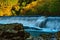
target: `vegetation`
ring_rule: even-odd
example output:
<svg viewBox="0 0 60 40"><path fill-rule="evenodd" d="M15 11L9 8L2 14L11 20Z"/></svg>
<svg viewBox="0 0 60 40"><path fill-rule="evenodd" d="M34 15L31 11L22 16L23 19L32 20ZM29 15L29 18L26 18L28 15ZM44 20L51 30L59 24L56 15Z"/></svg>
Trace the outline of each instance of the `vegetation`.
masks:
<svg viewBox="0 0 60 40"><path fill-rule="evenodd" d="M0 0L0 16L13 16L26 15L59 15L60 13L60 0Z"/></svg>

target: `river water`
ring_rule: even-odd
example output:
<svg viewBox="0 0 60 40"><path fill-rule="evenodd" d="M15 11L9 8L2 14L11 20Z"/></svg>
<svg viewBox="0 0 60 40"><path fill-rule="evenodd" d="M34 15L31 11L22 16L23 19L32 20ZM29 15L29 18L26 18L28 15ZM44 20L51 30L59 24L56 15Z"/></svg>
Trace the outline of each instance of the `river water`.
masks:
<svg viewBox="0 0 60 40"><path fill-rule="evenodd" d="M17 23L21 23L25 26L23 27L28 27L30 28L24 30L29 33L33 36L38 36L43 33L49 34L50 33L55 33L59 31L60 31L60 17L46 17L42 16L38 17L21 17L18 16L14 17L0 17L0 24L6 24Z"/></svg>

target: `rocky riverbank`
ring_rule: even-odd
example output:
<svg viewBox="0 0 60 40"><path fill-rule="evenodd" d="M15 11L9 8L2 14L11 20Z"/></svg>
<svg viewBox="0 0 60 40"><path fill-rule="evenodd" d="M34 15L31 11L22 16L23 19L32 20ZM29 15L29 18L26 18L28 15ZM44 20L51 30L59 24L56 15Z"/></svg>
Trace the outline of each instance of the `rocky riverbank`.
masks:
<svg viewBox="0 0 60 40"><path fill-rule="evenodd" d="M1 23L0 28L1 26L0 31L0 40L24 40L29 37L29 33L25 32L22 24L9 24L11 25L7 24L3 25Z"/></svg>
<svg viewBox="0 0 60 40"><path fill-rule="evenodd" d="M60 32L55 33L51 33L47 34L49 33L45 34L46 33L41 34L38 36L34 37L31 35L29 34L31 33L27 33L24 29L22 24L15 23L13 24L0 24L0 40L60 40ZM37 33L37 32L36 31L36 33Z"/></svg>

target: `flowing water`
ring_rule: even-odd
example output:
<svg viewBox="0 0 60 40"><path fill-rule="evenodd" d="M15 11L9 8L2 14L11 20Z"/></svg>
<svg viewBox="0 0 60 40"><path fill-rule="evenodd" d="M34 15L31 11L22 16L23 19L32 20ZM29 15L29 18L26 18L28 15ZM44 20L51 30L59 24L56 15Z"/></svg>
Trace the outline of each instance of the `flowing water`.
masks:
<svg viewBox="0 0 60 40"><path fill-rule="evenodd" d="M25 26L23 27L30 27L24 30L29 33L33 36L41 36L39 35L44 33L47 34L51 33L55 33L59 31L60 31L60 17L46 17L42 16L38 17L20 17L16 16L18 17L0 17L0 24L6 24L17 23L21 23Z"/></svg>

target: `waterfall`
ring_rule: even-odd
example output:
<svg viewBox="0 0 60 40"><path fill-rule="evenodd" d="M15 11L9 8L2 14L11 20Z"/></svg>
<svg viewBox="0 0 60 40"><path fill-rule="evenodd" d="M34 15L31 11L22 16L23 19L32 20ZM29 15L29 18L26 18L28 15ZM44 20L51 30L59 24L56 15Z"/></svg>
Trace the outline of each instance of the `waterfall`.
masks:
<svg viewBox="0 0 60 40"><path fill-rule="evenodd" d="M5 24L18 23L22 23L24 27L27 26L27 29L24 30L32 35L37 36L38 36L44 32L48 33L46 34L50 33L54 33L60 31L60 17L47 17L41 16L39 17L1 17L0 20L0 24ZM30 29L29 30L29 28L30 28Z"/></svg>
<svg viewBox="0 0 60 40"><path fill-rule="evenodd" d="M46 25L46 27L50 28L51 30L55 29L53 30L60 30L60 18L58 17L48 17L47 20L48 18Z"/></svg>
<svg viewBox="0 0 60 40"><path fill-rule="evenodd" d="M4 24L17 23L21 23L25 26L36 28L36 27L41 28L46 28L44 29L43 30L47 29L51 30L49 29L54 30L52 29L56 30L60 30L60 17L49 17L42 16L38 17L1 17L0 20L0 24ZM46 31L47 31L48 30L46 30Z"/></svg>
<svg viewBox="0 0 60 40"><path fill-rule="evenodd" d="M45 28L47 18L45 17L41 17L37 19L35 25L36 27Z"/></svg>

